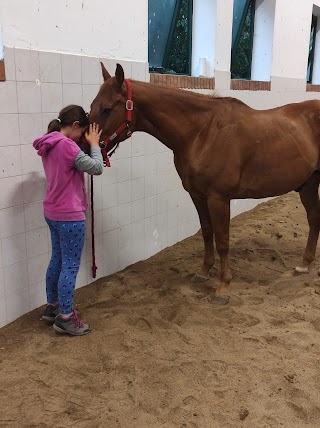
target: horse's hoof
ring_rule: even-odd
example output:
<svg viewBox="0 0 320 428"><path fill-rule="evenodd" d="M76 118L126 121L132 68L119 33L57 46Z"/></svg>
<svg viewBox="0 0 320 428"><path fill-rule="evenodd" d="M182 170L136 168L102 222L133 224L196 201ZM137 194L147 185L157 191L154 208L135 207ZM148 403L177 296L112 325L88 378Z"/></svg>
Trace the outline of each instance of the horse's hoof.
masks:
<svg viewBox="0 0 320 428"><path fill-rule="evenodd" d="M211 303L219 305L225 305L229 303L230 297L231 296L223 295L219 295L217 296L213 296L207 300Z"/></svg>
<svg viewBox="0 0 320 428"><path fill-rule="evenodd" d="M298 266L295 268L295 272L300 274L304 273L308 273L309 271L308 267L304 267Z"/></svg>
<svg viewBox="0 0 320 428"><path fill-rule="evenodd" d="M196 274L191 278L191 282L194 283L202 283L208 281L209 278L208 277Z"/></svg>

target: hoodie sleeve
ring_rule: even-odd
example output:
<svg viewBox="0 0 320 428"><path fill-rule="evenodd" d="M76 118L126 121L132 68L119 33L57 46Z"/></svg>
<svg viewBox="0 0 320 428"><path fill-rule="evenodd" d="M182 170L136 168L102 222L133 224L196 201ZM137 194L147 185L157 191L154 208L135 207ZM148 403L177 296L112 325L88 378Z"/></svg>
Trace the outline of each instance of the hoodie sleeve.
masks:
<svg viewBox="0 0 320 428"><path fill-rule="evenodd" d="M86 154L81 150L75 159L74 164L75 167L80 170L86 172L91 175L101 175L103 171L103 161L100 147L91 147L91 157Z"/></svg>
<svg viewBox="0 0 320 428"><path fill-rule="evenodd" d="M64 160L68 166L73 167L74 167L74 163L75 159L81 150L77 144L73 141L67 138L60 141L59 147L60 151L60 155Z"/></svg>

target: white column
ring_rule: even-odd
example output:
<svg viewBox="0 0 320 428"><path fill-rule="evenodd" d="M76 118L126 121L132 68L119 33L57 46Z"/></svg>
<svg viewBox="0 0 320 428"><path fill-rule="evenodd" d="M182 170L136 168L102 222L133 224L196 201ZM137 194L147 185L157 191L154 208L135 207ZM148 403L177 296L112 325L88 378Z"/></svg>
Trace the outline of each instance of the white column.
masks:
<svg viewBox="0 0 320 428"><path fill-rule="evenodd" d="M192 75L195 76L214 77L215 46L216 12L216 0L194 0L193 5L193 30L192 35Z"/></svg>
<svg viewBox="0 0 320 428"><path fill-rule="evenodd" d="M230 90L230 78L231 74L230 70L231 58L232 31L233 19L233 0L217 0L216 25L216 33L215 56L215 88L218 90Z"/></svg>
<svg viewBox="0 0 320 428"><path fill-rule="evenodd" d="M311 24L312 12L312 2L309 0L304 1L298 0L277 0L276 4L274 28L273 49L273 58L271 76L275 76L283 78L291 78L305 80L307 67Z"/></svg>
<svg viewBox="0 0 320 428"><path fill-rule="evenodd" d="M273 36L274 30L275 6L276 0L256 0L256 5L254 27L254 33L252 57L251 79L261 81L270 81L272 62Z"/></svg>
<svg viewBox="0 0 320 428"><path fill-rule="evenodd" d="M4 57L3 43L2 34L2 29L0 24L0 59L3 59Z"/></svg>
<svg viewBox="0 0 320 428"><path fill-rule="evenodd" d="M215 70L226 71L230 73L231 55L232 34L233 16L233 0L217 0L216 30L215 65Z"/></svg>

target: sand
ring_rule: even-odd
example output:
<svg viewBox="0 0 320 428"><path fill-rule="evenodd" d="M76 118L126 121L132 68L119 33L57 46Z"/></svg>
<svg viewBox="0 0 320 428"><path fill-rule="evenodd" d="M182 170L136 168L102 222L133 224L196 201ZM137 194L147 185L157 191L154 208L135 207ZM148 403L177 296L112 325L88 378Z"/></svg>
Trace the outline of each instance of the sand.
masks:
<svg viewBox="0 0 320 428"><path fill-rule="evenodd" d="M100 280L76 292L76 303L83 317L92 326L92 333L84 337L61 336L40 321L43 308L35 310L0 330L0 427L35 428L67 427L88 428L254 428L275 427L296 428L320 426L320 302L317 258L308 274L294 275L294 268L301 259L307 236L306 216L295 192L263 204L252 211L243 214L232 220L230 262L233 275L231 302L226 306L216 306L208 301L217 283L217 269L213 269L211 279L205 284L195 285L190 283L190 278L199 268L203 255L202 239L200 233L118 273Z"/></svg>

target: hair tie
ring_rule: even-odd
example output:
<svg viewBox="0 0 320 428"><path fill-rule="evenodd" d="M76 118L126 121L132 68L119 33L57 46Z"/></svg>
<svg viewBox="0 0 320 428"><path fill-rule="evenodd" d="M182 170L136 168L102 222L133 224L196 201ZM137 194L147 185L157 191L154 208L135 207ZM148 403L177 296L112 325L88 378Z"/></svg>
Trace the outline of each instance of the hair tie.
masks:
<svg viewBox="0 0 320 428"><path fill-rule="evenodd" d="M59 118L55 119L60 123L61 123L61 119Z"/></svg>

